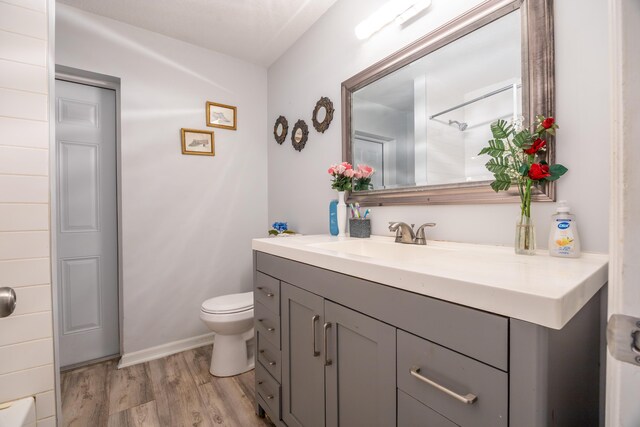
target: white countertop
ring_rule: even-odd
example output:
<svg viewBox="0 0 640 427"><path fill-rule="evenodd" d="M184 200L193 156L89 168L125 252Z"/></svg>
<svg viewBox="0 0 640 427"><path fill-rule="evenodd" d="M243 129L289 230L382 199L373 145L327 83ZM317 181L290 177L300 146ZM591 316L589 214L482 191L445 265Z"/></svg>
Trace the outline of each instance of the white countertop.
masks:
<svg viewBox="0 0 640 427"><path fill-rule="evenodd" d="M556 329L561 329L590 299L607 282L608 266L608 254L583 253L578 259L549 257L546 251L540 251L534 256L516 255L513 248L448 242L428 241L427 246L406 245L395 243L393 237L374 236L370 239L360 239L323 235L254 239L251 246L255 250L390 286ZM355 248L373 243L379 252L388 246L390 255L381 257L359 255L329 248L328 242L349 242Z"/></svg>

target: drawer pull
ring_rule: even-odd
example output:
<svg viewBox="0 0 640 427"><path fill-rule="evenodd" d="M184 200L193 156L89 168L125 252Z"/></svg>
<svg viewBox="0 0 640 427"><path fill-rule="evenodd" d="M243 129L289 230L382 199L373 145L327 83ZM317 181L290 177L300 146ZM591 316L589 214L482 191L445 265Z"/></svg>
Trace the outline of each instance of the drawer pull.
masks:
<svg viewBox="0 0 640 427"><path fill-rule="evenodd" d="M276 362L274 361L269 361L266 357L265 355L265 360L266 360L269 366L275 366L276 364ZM260 354L264 354L265 352L265 350L260 350L259 352Z"/></svg>
<svg viewBox="0 0 640 427"><path fill-rule="evenodd" d="M265 325L266 329L270 332L274 332L275 330L275 328L271 327L269 327ZM258 319L258 323L259 322L264 324L264 319Z"/></svg>
<svg viewBox="0 0 640 427"><path fill-rule="evenodd" d="M326 322L328 323L324 323L323 329L324 335L324 345L325 361L323 365L328 366L332 365L332 361L328 356L328 331L331 327L331 322Z"/></svg>
<svg viewBox="0 0 640 427"><path fill-rule="evenodd" d="M313 357L316 357L320 355L320 352L316 350L316 339L315 326L317 322L319 319L319 315L315 315L312 317L311 326L313 341L312 340L313 349Z"/></svg>
<svg viewBox="0 0 640 427"><path fill-rule="evenodd" d="M270 395L266 396L266 398L270 400L274 398L274 395Z"/></svg>
<svg viewBox="0 0 640 427"><path fill-rule="evenodd" d="M265 291L263 287L257 287L257 289L263 292L267 297L272 298L274 297L274 293L270 292L266 290Z"/></svg>
<svg viewBox="0 0 640 427"><path fill-rule="evenodd" d="M415 367L410 370L410 374L421 381L428 384L432 386L438 390L450 396L463 403L468 404L474 404L477 400L477 396L470 393L464 396L457 393L431 380L420 374L420 368Z"/></svg>

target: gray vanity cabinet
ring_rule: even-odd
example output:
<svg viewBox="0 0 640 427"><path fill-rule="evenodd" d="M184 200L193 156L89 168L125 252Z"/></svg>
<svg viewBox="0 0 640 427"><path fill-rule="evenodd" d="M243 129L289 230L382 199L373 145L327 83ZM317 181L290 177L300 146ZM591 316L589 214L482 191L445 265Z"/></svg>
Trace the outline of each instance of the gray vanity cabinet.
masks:
<svg viewBox="0 0 640 427"><path fill-rule="evenodd" d="M282 418L289 427L325 427L324 353L322 347L322 328L324 320L324 298L283 282L281 288L281 296L282 360L283 366L282 375L283 394L282 411Z"/></svg>
<svg viewBox="0 0 640 427"><path fill-rule="evenodd" d="M282 378L283 399L282 408L283 421L289 426L303 427L342 426L353 426L360 425L385 427L395 425L395 392L395 352L396 332L395 328L327 300L317 295L283 282L281 286L282 328L283 371Z"/></svg>
<svg viewBox="0 0 640 427"><path fill-rule="evenodd" d="M256 368L256 409L259 414L267 413L277 426L302 427L369 426L392 427L484 427L597 426L600 376L600 293L596 294L560 331L413 293L261 252L255 252L255 326L258 349Z"/></svg>
<svg viewBox="0 0 640 427"><path fill-rule="evenodd" d="M396 338L396 328L330 301L325 301L325 323L330 326L327 330L328 349L325 356L329 362L325 368L326 388L326 427L351 426L385 427L396 425L396 383L395 372L396 354L395 350Z"/></svg>

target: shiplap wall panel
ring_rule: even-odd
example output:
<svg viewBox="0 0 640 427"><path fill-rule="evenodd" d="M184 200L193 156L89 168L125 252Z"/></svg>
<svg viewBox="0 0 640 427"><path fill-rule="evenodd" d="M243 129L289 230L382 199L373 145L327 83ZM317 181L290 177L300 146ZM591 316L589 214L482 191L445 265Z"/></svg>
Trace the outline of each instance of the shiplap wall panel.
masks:
<svg viewBox="0 0 640 427"><path fill-rule="evenodd" d="M13 146L39 148L43 148L47 149L49 143L48 138L49 126L48 122L35 122L31 120L20 119L5 117L0 117L0 145L5 146Z"/></svg>
<svg viewBox="0 0 640 427"><path fill-rule="evenodd" d="M48 257L44 258L28 259L0 261L0 286L9 286L15 288L26 286L45 284L50 283L50 262Z"/></svg>
<svg viewBox="0 0 640 427"><path fill-rule="evenodd" d="M49 213L48 206L44 204L0 204L0 231L40 231L49 229Z"/></svg>
<svg viewBox="0 0 640 427"><path fill-rule="evenodd" d="M48 25L47 0L0 0L0 286L13 286L18 296L17 310L10 316L0 319L0 403L30 396L36 396L38 427L55 427L55 413L54 378L51 299L49 213L49 124L48 63Z"/></svg>

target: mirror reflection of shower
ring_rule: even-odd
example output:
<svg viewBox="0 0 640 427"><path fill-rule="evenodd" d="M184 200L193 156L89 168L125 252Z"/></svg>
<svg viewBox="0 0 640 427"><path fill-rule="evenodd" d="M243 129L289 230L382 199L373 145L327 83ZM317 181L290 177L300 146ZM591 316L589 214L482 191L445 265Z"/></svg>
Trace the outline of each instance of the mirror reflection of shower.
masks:
<svg viewBox="0 0 640 427"><path fill-rule="evenodd" d="M456 120L449 120L449 125L457 127L460 131L464 131L468 126L468 124L464 122L460 122Z"/></svg>

